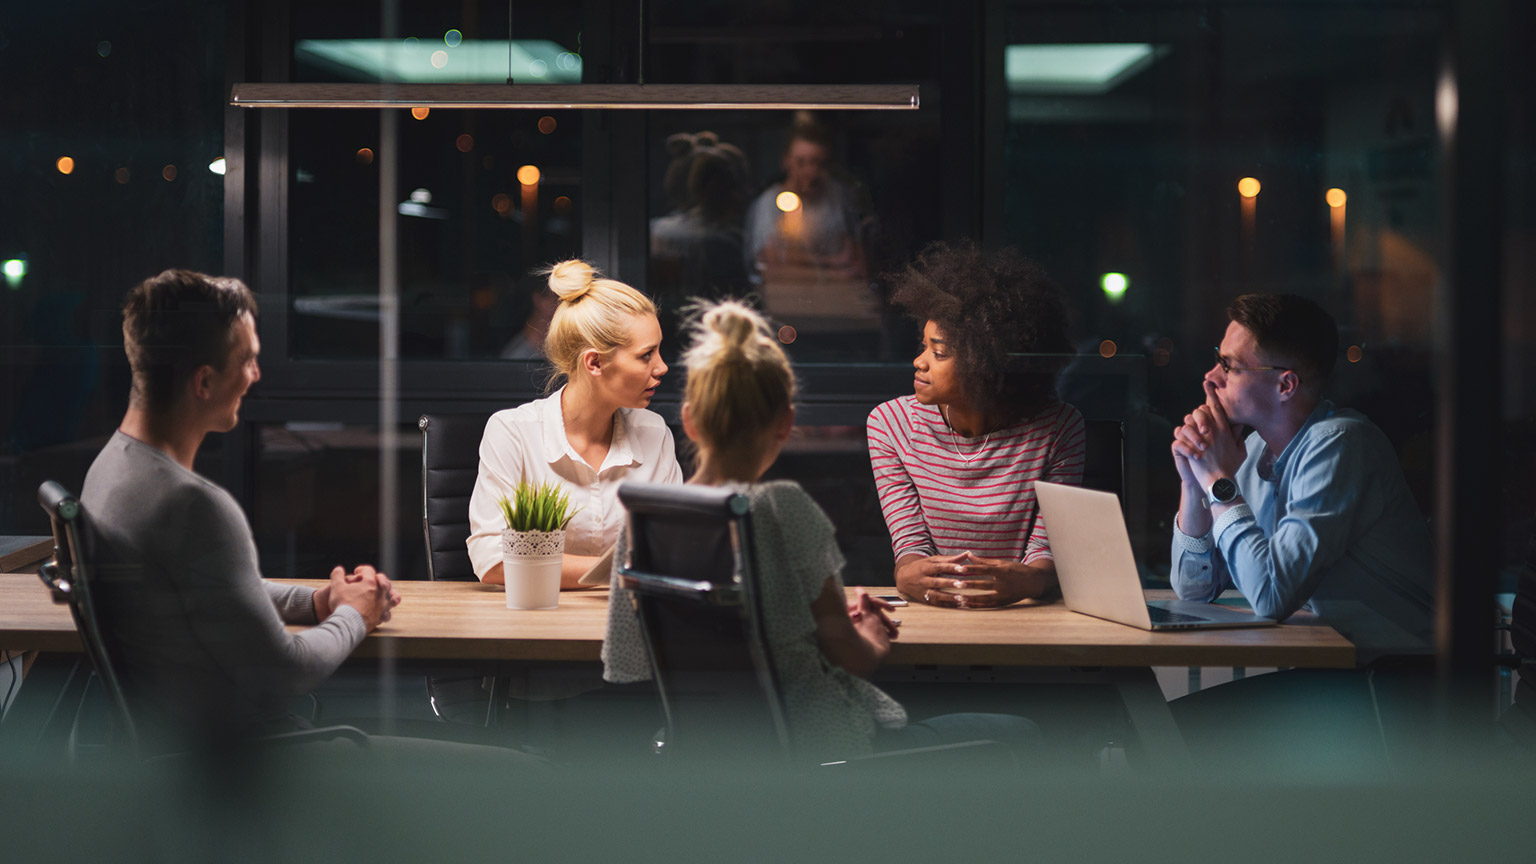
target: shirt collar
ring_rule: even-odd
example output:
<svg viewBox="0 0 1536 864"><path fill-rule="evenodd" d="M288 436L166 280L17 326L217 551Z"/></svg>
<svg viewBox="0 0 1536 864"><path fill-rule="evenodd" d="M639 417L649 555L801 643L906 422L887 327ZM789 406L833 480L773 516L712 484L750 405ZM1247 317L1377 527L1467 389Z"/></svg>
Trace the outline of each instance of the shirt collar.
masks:
<svg viewBox="0 0 1536 864"><path fill-rule="evenodd" d="M542 402L538 419L543 437L544 451L550 465L567 458L578 464L585 464L584 460L571 446L564 432L562 397L565 387L563 386ZM642 460L637 456L630 443L626 419L629 410L620 408L615 414L613 440L603 463L598 469L599 473L612 467L630 467L642 464Z"/></svg>
<svg viewBox="0 0 1536 864"><path fill-rule="evenodd" d="M1282 477L1286 463L1300 445L1299 443L1313 424L1332 415L1335 407L1331 401L1326 399L1319 402L1302 426L1274 462L1271 469L1271 477Z"/></svg>

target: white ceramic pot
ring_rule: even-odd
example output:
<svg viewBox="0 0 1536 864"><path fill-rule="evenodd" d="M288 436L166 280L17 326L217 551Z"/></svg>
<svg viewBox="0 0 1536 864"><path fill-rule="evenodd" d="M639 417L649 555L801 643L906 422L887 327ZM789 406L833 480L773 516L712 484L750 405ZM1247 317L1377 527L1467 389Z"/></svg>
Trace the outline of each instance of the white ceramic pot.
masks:
<svg viewBox="0 0 1536 864"><path fill-rule="evenodd" d="M564 532L520 531L505 528L502 533L502 554L506 591L506 607L510 609L531 610L557 609L560 587L560 576L564 545Z"/></svg>

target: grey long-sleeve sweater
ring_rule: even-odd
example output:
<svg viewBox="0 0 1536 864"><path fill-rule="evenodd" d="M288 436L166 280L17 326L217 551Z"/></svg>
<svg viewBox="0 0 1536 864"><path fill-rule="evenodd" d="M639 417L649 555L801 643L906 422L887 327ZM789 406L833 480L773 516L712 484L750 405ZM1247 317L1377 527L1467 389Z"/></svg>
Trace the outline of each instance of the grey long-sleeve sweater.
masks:
<svg viewBox="0 0 1536 864"><path fill-rule="evenodd" d="M171 457L119 431L114 434L87 474L81 499L97 539L95 574L107 639L125 673L125 686L139 722L172 734L237 735L265 728L284 715L290 698L319 684L333 672L367 633L362 614L346 605L317 625L312 589L275 584L261 578L253 536L241 508L224 489L179 465ZM289 634L284 622L317 626Z"/></svg>

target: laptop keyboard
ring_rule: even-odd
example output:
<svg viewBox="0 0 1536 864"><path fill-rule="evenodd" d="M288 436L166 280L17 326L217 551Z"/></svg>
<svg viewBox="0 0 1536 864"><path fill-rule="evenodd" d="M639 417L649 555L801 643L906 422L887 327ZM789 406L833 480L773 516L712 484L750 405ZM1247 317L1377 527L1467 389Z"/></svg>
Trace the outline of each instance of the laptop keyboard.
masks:
<svg viewBox="0 0 1536 864"><path fill-rule="evenodd" d="M1153 624L1199 623L1209 621L1210 619L1199 616L1172 611L1162 607L1148 605L1148 610L1150 614L1150 619Z"/></svg>

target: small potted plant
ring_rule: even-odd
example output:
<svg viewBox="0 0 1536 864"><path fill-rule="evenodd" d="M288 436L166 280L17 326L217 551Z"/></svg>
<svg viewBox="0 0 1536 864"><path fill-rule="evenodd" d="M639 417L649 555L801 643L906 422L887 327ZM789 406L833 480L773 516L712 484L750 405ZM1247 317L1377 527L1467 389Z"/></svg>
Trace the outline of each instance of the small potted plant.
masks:
<svg viewBox="0 0 1536 864"><path fill-rule="evenodd" d="M507 608L532 610L557 608L558 603L561 565L564 547L564 529L578 509L571 509L569 494L554 484L533 485L521 481L510 498L504 496L498 500L506 525L502 534L502 552Z"/></svg>

